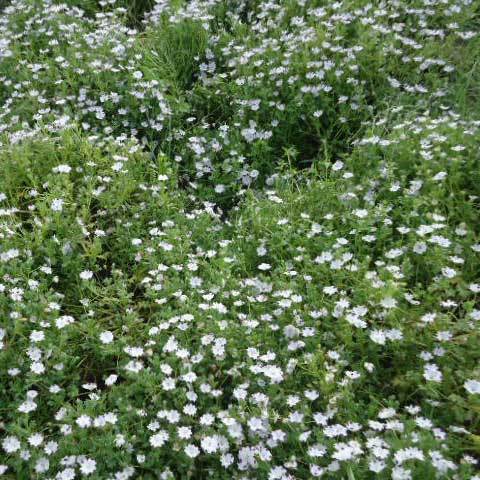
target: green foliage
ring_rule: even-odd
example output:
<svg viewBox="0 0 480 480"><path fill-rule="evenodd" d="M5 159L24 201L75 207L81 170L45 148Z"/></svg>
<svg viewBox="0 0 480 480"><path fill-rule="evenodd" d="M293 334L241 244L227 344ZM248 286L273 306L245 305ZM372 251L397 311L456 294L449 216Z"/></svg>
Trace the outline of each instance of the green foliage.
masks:
<svg viewBox="0 0 480 480"><path fill-rule="evenodd" d="M141 49L145 59L144 68L147 78L167 82L175 96L186 90L190 90L195 81L199 61L204 54L207 46L207 33L198 21L186 20L175 24L162 26L152 32L142 44Z"/></svg>

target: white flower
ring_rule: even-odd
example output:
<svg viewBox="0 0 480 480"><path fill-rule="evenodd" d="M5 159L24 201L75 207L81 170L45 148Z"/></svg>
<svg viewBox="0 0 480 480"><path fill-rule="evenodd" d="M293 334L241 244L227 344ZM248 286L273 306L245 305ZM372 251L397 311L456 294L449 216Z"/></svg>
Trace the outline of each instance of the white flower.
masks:
<svg viewBox="0 0 480 480"><path fill-rule="evenodd" d="M167 432L163 430L160 430L159 432L154 435L150 437L149 442L150 443L152 447L157 448L163 446L166 442L168 440L169 436Z"/></svg>
<svg viewBox="0 0 480 480"><path fill-rule="evenodd" d="M52 211L61 212L63 208L64 200L55 198L51 203L51 209Z"/></svg>
<svg viewBox="0 0 480 480"><path fill-rule="evenodd" d="M90 417L86 415L81 415L76 421L77 425L81 428L86 428L91 426L92 421Z"/></svg>
<svg viewBox="0 0 480 480"><path fill-rule="evenodd" d="M391 479L394 480L411 480L412 478L410 470L402 468L403 467L397 466L392 469Z"/></svg>
<svg viewBox="0 0 480 480"><path fill-rule="evenodd" d="M51 455L57 451L58 447L58 446L57 442L51 441L45 445L44 450L47 455Z"/></svg>
<svg viewBox="0 0 480 480"><path fill-rule="evenodd" d="M83 475L89 475L96 471L96 461L92 459L87 458L80 460L80 470Z"/></svg>
<svg viewBox="0 0 480 480"><path fill-rule="evenodd" d="M386 464L384 461L375 459L373 460L371 460L369 464L369 470L375 473L379 473L385 469L386 468Z"/></svg>
<svg viewBox="0 0 480 480"><path fill-rule="evenodd" d="M335 294L338 290L335 286L328 286L323 288L323 293L328 294L326 295L331 295Z"/></svg>
<svg viewBox="0 0 480 480"><path fill-rule="evenodd" d="M374 342L381 345L384 345L386 341L386 337L385 332L384 332L381 330L373 330L370 334L370 339Z"/></svg>
<svg viewBox="0 0 480 480"><path fill-rule="evenodd" d="M100 334L100 341L104 344L108 344L112 342L113 342L114 338L113 333L110 331L105 331Z"/></svg>
<svg viewBox="0 0 480 480"><path fill-rule="evenodd" d="M219 446L217 438L214 436L207 436L203 438L202 437L201 443L202 449L207 453L214 453L218 450Z"/></svg>
<svg viewBox="0 0 480 480"><path fill-rule="evenodd" d="M424 460L424 456L423 451L418 448L414 447L410 447L399 450L395 453L394 458L395 462L400 465L406 461L411 460L417 460L421 461Z"/></svg>
<svg viewBox="0 0 480 480"><path fill-rule="evenodd" d="M395 308L397 305L397 301L393 298L389 297L385 297L387 298L382 299L380 303L383 308L390 309Z"/></svg>
<svg viewBox="0 0 480 480"><path fill-rule="evenodd" d="M140 372L143 368L144 366L142 362L140 361L132 360L125 365L125 370L130 371L128 372L136 373Z"/></svg>
<svg viewBox="0 0 480 480"><path fill-rule="evenodd" d="M335 451L332 455L332 457L340 461L344 461L352 459L357 456L362 454L362 450L360 445L356 440L352 440L346 443L340 442L335 444Z"/></svg>
<svg viewBox="0 0 480 480"><path fill-rule="evenodd" d="M197 447L193 444L188 444L184 449L185 454L189 457L192 458L194 458L198 456L200 452L199 448Z"/></svg>
<svg viewBox="0 0 480 480"><path fill-rule="evenodd" d="M282 382L283 378L283 373L281 369L280 368L273 365L268 365L263 368L263 372L265 376L267 376L272 382L273 383L278 383Z"/></svg>
<svg viewBox="0 0 480 480"><path fill-rule="evenodd" d="M197 376L195 372L189 371L191 372L188 372L181 377L183 381L184 381L187 383L193 383L197 380Z"/></svg>
<svg viewBox="0 0 480 480"><path fill-rule="evenodd" d="M128 346L124 348L124 352L128 354L130 356L136 358L138 358L144 355L144 349L141 347L132 347Z"/></svg>
<svg viewBox="0 0 480 480"><path fill-rule="evenodd" d="M368 215L368 211L364 209L357 209L352 213L358 218L366 218Z"/></svg>
<svg viewBox="0 0 480 480"><path fill-rule="evenodd" d="M451 278L455 277L457 273L456 270L449 267L445 267L443 268L442 269L442 274L447 278Z"/></svg>
<svg viewBox="0 0 480 480"><path fill-rule="evenodd" d="M189 427L179 427L178 430L178 434L179 438L183 439L187 439L191 438L192 434L191 428Z"/></svg>
<svg viewBox="0 0 480 480"><path fill-rule="evenodd" d="M341 170L344 167L344 163L342 161L338 160L332 165L332 170L337 171Z"/></svg>
<svg viewBox="0 0 480 480"><path fill-rule="evenodd" d="M166 391L170 391L176 388L176 383L174 379L170 377L166 377L162 382L162 388Z"/></svg>
<svg viewBox="0 0 480 480"><path fill-rule="evenodd" d="M327 452L327 450L325 446L320 444L314 444L307 450L307 454L312 457L323 457Z"/></svg>
<svg viewBox="0 0 480 480"><path fill-rule="evenodd" d="M65 315L56 319L55 323L58 329L61 329L68 325L73 323L74 322L74 318L70 316L66 315Z"/></svg>
<svg viewBox="0 0 480 480"><path fill-rule="evenodd" d="M64 164L62 164L55 167L51 170L55 173L70 173L72 169L73 168L68 165Z"/></svg>
<svg viewBox="0 0 480 480"><path fill-rule="evenodd" d="M93 272L89 270L84 270L86 271L82 271L79 276L83 280L90 280L93 276Z"/></svg>
<svg viewBox="0 0 480 480"><path fill-rule="evenodd" d="M475 379L471 379L466 381L465 380L464 387L468 393L472 394L480 394L480 381L474 380Z"/></svg>
<svg viewBox="0 0 480 480"><path fill-rule="evenodd" d="M34 468L37 473L44 473L49 470L50 465L49 461L46 457L42 457L37 460L37 461Z"/></svg>
<svg viewBox="0 0 480 480"><path fill-rule="evenodd" d="M288 475L287 477L287 471L284 467L278 466L271 468L270 472L269 473L268 480L282 480L289 477Z"/></svg>
<svg viewBox="0 0 480 480"><path fill-rule="evenodd" d="M435 181L440 181L444 180L447 176L447 173L443 171L439 172L433 177L434 182Z"/></svg>
<svg viewBox="0 0 480 480"><path fill-rule="evenodd" d="M313 477L318 478L322 477L324 475L325 471L325 469L317 465L313 464L311 464L309 468L310 468L310 473Z"/></svg>
<svg viewBox="0 0 480 480"><path fill-rule="evenodd" d="M40 446L42 443L44 438L42 434L40 433L35 433L28 438L28 442L31 446L36 447Z"/></svg>
<svg viewBox="0 0 480 480"><path fill-rule="evenodd" d="M45 367L42 362L38 361L37 362L33 362L30 367L30 369L33 373L37 374L41 374L45 372Z"/></svg>
<svg viewBox="0 0 480 480"><path fill-rule="evenodd" d="M55 475L56 480L73 480L75 477L75 470L72 468L67 468L62 471L58 472L56 476Z"/></svg>
<svg viewBox="0 0 480 480"><path fill-rule="evenodd" d="M469 285L469 289L473 292L476 293L480 293L480 284L476 283L472 283Z"/></svg>
<svg viewBox="0 0 480 480"><path fill-rule="evenodd" d="M426 380L438 383L441 382L442 378L442 374L437 365L429 363L427 363L424 368L424 373L423 375Z"/></svg>
<svg viewBox="0 0 480 480"><path fill-rule="evenodd" d="M105 379L105 383L107 386L111 386L111 385L115 384L118 378L118 375L112 374Z"/></svg>
<svg viewBox="0 0 480 480"><path fill-rule="evenodd" d="M45 339L45 335L43 331L39 331L35 330L31 332L30 336L30 340L35 343L35 342L39 342Z"/></svg>
<svg viewBox="0 0 480 480"><path fill-rule="evenodd" d="M13 436L10 436L5 438L2 442L2 447L6 453L13 453L19 450L21 446L20 442L17 438Z"/></svg>
<svg viewBox="0 0 480 480"><path fill-rule="evenodd" d="M18 411L22 412L23 413L28 413L37 409L37 405L34 401L30 400L28 400L24 402L18 407Z"/></svg>

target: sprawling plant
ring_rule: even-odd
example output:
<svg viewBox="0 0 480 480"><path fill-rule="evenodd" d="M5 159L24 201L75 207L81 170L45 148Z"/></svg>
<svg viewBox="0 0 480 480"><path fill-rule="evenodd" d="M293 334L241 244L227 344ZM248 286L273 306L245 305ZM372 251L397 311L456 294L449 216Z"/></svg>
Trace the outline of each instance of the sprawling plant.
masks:
<svg viewBox="0 0 480 480"><path fill-rule="evenodd" d="M60 480L192 479L283 480L306 479L479 480L480 436L480 123L479 14L477 2L468 0L323 1L319 0L14 0L0 6L0 478Z"/></svg>

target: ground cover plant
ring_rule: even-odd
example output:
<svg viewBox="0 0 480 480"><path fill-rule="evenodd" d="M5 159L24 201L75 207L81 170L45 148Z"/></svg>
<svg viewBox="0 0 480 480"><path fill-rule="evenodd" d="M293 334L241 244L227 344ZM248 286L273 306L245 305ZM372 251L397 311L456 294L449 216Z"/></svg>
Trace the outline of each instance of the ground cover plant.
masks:
<svg viewBox="0 0 480 480"><path fill-rule="evenodd" d="M0 479L234 479L243 480L346 479L480 479L480 65L480 11L478 2L467 0L326 0L14 0L0 4Z"/></svg>

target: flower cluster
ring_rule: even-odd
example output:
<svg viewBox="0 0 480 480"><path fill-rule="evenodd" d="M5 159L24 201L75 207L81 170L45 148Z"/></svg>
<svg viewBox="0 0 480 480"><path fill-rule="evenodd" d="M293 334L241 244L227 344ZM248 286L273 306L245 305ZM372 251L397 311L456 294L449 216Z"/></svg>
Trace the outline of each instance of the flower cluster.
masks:
<svg viewBox="0 0 480 480"><path fill-rule="evenodd" d="M204 478L285 480L319 478L479 480L480 374L480 234L478 216L480 193L480 122L475 81L480 79L475 53L480 47L475 3L469 0L319 1L307 0L79 1L11 0L0 13L0 435L0 478L67 480L82 478L115 480Z"/></svg>

